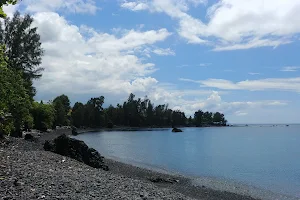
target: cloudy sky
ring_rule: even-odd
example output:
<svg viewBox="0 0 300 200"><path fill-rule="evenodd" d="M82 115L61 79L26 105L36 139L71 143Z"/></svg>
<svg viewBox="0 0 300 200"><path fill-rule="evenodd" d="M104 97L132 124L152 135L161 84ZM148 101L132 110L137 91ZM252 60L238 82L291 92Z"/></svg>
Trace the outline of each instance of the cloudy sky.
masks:
<svg viewBox="0 0 300 200"><path fill-rule="evenodd" d="M155 103L169 103L170 108L179 109L190 115L198 109L224 112L230 123L299 123L300 99L300 62L299 58L300 44L300 0L134 0L23 0L19 5L5 8L6 12L10 15L16 10L30 14L35 18L34 26L37 26L45 53L42 66L45 70L41 79L35 83L38 93L35 100L49 100L63 93L69 96L72 102L80 101L85 102L91 97L105 95L106 105L123 102L131 92L140 97L148 96Z"/></svg>

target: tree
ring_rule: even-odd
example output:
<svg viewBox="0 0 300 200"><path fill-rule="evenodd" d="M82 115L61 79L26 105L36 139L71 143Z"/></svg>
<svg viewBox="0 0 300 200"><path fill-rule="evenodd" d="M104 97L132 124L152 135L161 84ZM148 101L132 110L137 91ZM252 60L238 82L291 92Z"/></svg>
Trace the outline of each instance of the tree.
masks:
<svg viewBox="0 0 300 200"><path fill-rule="evenodd" d="M91 98L85 105L81 103L76 102L72 110L72 124L77 127L85 126L88 127L113 127L114 125L121 126L143 127L148 126L162 127L194 125L200 126L205 125L220 125L213 122L213 113L209 112L203 112L199 109L194 115L194 119L191 117L187 118L183 111L169 109L168 104L159 105L155 106L147 96L143 99L140 98L136 99L134 94L131 93L126 101L121 105L119 104L115 107L111 105L107 108L103 109L104 98L103 96L96 98ZM226 122L223 114L221 114L221 123Z"/></svg>
<svg viewBox="0 0 300 200"><path fill-rule="evenodd" d="M184 126L186 125L186 121L187 119L184 112L179 111L181 110L175 110L177 111L173 111L172 114L173 127L176 126Z"/></svg>
<svg viewBox="0 0 300 200"><path fill-rule="evenodd" d="M84 114L85 125L91 127L99 127L102 125L103 125L104 120L103 115L103 108L102 106L104 102L104 97L102 96L99 97L90 99L85 106L85 116Z"/></svg>
<svg viewBox="0 0 300 200"><path fill-rule="evenodd" d="M207 113L206 111L203 115L203 123L207 125L212 125L213 121L212 117L213 113L207 111Z"/></svg>
<svg viewBox="0 0 300 200"><path fill-rule="evenodd" d="M214 112L213 119L213 123L221 125L226 125L227 122L224 117L224 114L217 112L215 114Z"/></svg>
<svg viewBox="0 0 300 200"><path fill-rule="evenodd" d="M69 100L68 96L67 96L63 94L64 95L61 95L55 98L53 101L54 104L58 102L61 102L64 110L66 114L67 113L68 113L71 108L70 104L70 100Z"/></svg>
<svg viewBox="0 0 300 200"><path fill-rule="evenodd" d="M67 114L61 101L58 101L54 103L53 104L55 112L55 118L54 125L57 126L64 126L68 124L67 115Z"/></svg>
<svg viewBox="0 0 300 200"><path fill-rule="evenodd" d="M2 45L0 48L0 115L11 115L12 117L11 123L5 125L1 125L0 130L6 134L11 134L14 136L21 137L21 130L24 124L28 123L29 125L32 120L30 117L31 100L25 89L23 80L20 73L14 70L7 67L7 57L4 56L4 51Z"/></svg>
<svg viewBox="0 0 300 200"><path fill-rule="evenodd" d="M70 125L69 124L68 114L71 108L70 104L70 100L69 100L68 96L67 96L63 94L57 97L53 100L53 104L55 109L56 116L55 117L55 121L54 125L62 126L66 125Z"/></svg>
<svg viewBox="0 0 300 200"><path fill-rule="evenodd" d="M44 104L43 102L37 103L39 102L34 102L33 105L31 112L33 116L34 122L34 127L38 130L45 131L52 128L55 118L55 110L52 104Z"/></svg>
<svg viewBox="0 0 300 200"><path fill-rule="evenodd" d="M148 105L146 109L146 122L148 123L145 123L149 126L153 124L154 113L153 108L154 110L154 107L150 100L148 101Z"/></svg>
<svg viewBox="0 0 300 200"><path fill-rule="evenodd" d="M194 119L195 125L199 127L200 126L202 126L203 120L203 113L204 115L203 111L199 110L197 111L196 111L194 115Z"/></svg>
<svg viewBox="0 0 300 200"><path fill-rule="evenodd" d="M191 116L188 118L188 126L192 126L193 124L193 120Z"/></svg>
<svg viewBox="0 0 300 200"><path fill-rule="evenodd" d="M19 12L16 12L12 19L6 18L4 22L4 30L1 22L0 29L0 42L5 45L5 54L8 58L8 67L16 71L20 71L24 80L24 85L27 90L29 95L33 98L36 92L33 86L33 80L41 77L41 71L44 70L38 66L42 63L41 62L43 54L43 50L41 47L40 37L37 32L37 28L32 26L33 18L28 14L22 17Z"/></svg>
<svg viewBox="0 0 300 200"><path fill-rule="evenodd" d="M79 128L80 127L84 125L84 116L85 108L83 104L79 102L76 102L72 110L71 116L72 122L72 123L74 126Z"/></svg>

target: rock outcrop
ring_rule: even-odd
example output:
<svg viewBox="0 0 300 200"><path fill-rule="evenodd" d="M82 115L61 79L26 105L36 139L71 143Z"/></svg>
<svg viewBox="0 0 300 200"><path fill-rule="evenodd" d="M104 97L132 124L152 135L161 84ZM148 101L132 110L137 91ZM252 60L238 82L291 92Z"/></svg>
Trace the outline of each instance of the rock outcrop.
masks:
<svg viewBox="0 0 300 200"><path fill-rule="evenodd" d="M34 138L32 134L27 133L24 137L25 140L29 140L30 141L34 140Z"/></svg>
<svg viewBox="0 0 300 200"><path fill-rule="evenodd" d="M177 128L173 128L172 132L184 132L182 130Z"/></svg>
<svg viewBox="0 0 300 200"><path fill-rule="evenodd" d="M67 137L64 133L63 135L59 136L52 141L46 141L44 144L44 150L49 151L65 156L75 159L88 165L95 168L100 168L107 171L109 170L108 166L104 164L103 159L103 158L99 153L99 152L92 148L90 148L82 141Z"/></svg>

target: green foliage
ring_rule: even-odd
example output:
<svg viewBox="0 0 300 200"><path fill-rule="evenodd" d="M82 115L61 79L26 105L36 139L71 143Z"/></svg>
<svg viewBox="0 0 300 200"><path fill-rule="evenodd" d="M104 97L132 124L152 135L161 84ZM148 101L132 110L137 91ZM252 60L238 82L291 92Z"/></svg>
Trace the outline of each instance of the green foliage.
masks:
<svg viewBox="0 0 300 200"><path fill-rule="evenodd" d="M0 18L5 18L7 16L5 12L3 10L3 6L6 5L10 5L8 4L15 5L17 2L17 0L0 0Z"/></svg>
<svg viewBox="0 0 300 200"><path fill-rule="evenodd" d="M14 71L14 70L7 67L7 57L5 57L3 51L3 46L0 49L0 112L4 114L9 113L12 115L12 121L7 124L3 125L2 123L1 131L5 133L5 134L9 134L13 133L14 136L21 136L21 130L25 122L30 120L30 115L29 111L31 107L31 99L29 95L28 95L24 86L24 82L21 75L18 71Z"/></svg>
<svg viewBox="0 0 300 200"><path fill-rule="evenodd" d="M191 117L187 118L184 112L177 110L168 109L168 105L160 105L154 106L146 96L143 100L140 98L136 99L134 94L130 94L126 102L121 105L119 104L115 107L111 105L107 108L103 110L104 97L92 98L85 105L79 102L75 103L71 113L72 123L75 127L108 127L110 128L114 126L147 127L159 127L194 126L221 125L226 125L227 121L225 120L224 115L218 112L217 113L197 111L194 115L194 119Z"/></svg>
<svg viewBox="0 0 300 200"><path fill-rule="evenodd" d="M27 90L28 94L33 98L36 92L32 82L34 78L35 79L41 77L41 72L43 69L38 67L41 63L43 52L41 46L40 37L37 32L37 28L32 26L33 18L29 15L21 16L19 12L16 12L12 19L6 18L4 22L4 27L0 22L0 42L6 46L5 54L8 58L8 67L13 70L21 72L22 77L24 80L24 85Z"/></svg>
<svg viewBox="0 0 300 200"><path fill-rule="evenodd" d="M54 124L58 126L63 126L68 125L70 124L68 114L71 108L70 104L70 100L69 100L68 96L67 96L63 94L57 97L53 100L53 104L55 109L55 122Z"/></svg>
<svg viewBox="0 0 300 200"><path fill-rule="evenodd" d="M61 95L57 97L53 100L54 105L55 104L59 102L62 104L63 108L65 113L67 114L71 108L70 104L70 100L69 100L68 96L67 96L63 94L64 95Z"/></svg>
<svg viewBox="0 0 300 200"><path fill-rule="evenodd" d="M194 122L196 126L201 126L203 122L203 115L204 113L200 110L199 110L195 112L194 117Z"/></svg>
<svg viewBox="0 0 300 200"><path fill-rule="evenodd" d="M83 104L78 102L76 102L72 110L71 119L72 117L72 124L76 127L80 127L84 125L84 120L85 108Z"/></svg>
<svg viewBox="0 0 300 200"><path fill-rule="evenodd" d="M91 127L99 127L104 125L103 107L102 106L104 102L104 97L102 96L99 97L90 99L85 106L84 119L85 125Z"/></svg>
<svg viewBox="0 0 300 200"><path fill-rule="evenodd" d="M213 123L222 125L226 125L227 121L228 120L225 120L224 114L217 112L213 114L213 120L212 118L213 122Z"/></svg>
<svg viewBox="0 0 300 200"><path fill-rule="evenodd" d="M35 128L42 131L46 131L47 129L51 129L53 125L55 117L55 110L52 104L47 104L35 102L33 103L33 107L31 111L32 115L33 115L34 127Z"/></svg>
<svg viewBox="0 0 300 200"><path fill-rule="evenodd" d="M222 126L226 125L227 121L228 120L225 120L224 114L223 114L219 112L214 113L210 112L204 112L200 110L199 110L195 112L194 117L194 124L197 126L217 125L222 125Z"/></svg>
<svg viewBox="0 0 300 200"><path fill-rule="evenodd" d="M92 98L84 105L78 102L73 107L71 116L72 120L72 124L77 127L111 127L115 125L120 126L142 127L145 126L155 126L162 127L167 126L169 127L173 125L180 126L186 126L187 119L184 113L179 111L174 111L168 108L168 105L159 105L155 107L146 96L143 100L140 98L136 99L134 94L130 94L127 101L123 103L123 105L118 104L115 108L111 105L107 108L103 110L104 97Z"/></svg>

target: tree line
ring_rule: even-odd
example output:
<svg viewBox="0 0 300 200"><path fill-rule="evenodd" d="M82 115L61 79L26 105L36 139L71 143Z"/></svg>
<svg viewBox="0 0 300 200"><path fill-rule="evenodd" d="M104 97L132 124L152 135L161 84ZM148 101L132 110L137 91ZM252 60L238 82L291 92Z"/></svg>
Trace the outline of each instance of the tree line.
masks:
<svg viewBox="0 0 300 200"><path fill-rule="evenodd" d="M130 94L127 100L123 104L119 104L115 107L111 105L107 108L103 108L105 98L103 96L92 98L85 104L80 102L76 102L73 107L71 107L69 98L65 95L58 96L52 101L46 104L42 103L35 103L34 123L37 129L37 124L41 124L44 129L57 126L67 126L71 125L78 128L82 128L86 127L93 128L100 128L104 127L111 128L115 126L130 127L165 127L188 126L195 126L199 127L206 126L225 126L227 122L223 114L218 112L214 113L210 112L204 112L200 110L196 111L192 119L191 115L188 119L183 111L177 110L173 110L164 104L155 106L149 98L135 98L135 94Z"/></svg>
<svg viewBox="0 0 300 200"><path fill-rule="evenodd" d="M0 6L0 17L4 18L4 22L0 22L0 136L4 134L15 136L21 136L22 130L35 128L43 131L60 126L91 127L107 127L120 126L145 127L195 126L220 125L226 125L226 121L223 114L199 111L195 112L194 116L187 118L184 112L170 109L168 105L154 105L149 98L136 98L134 94L130 94L127 101L116 105L115 107L111 105L107 108L103 108L105 98L102 96L92 98L84 104L77 101L72 107L69 98L65 95L61 95L49 102L35 102L34 98L36 91L33 85L33 80L41 78L43 69L40 66L44 52L41 46L40 36L37 32L37 28L32 26L33 19L29 14L22 16L17 11L12 18L6 18L2 8L5 3L16 3L16 1L1 1Z"/></svg>

